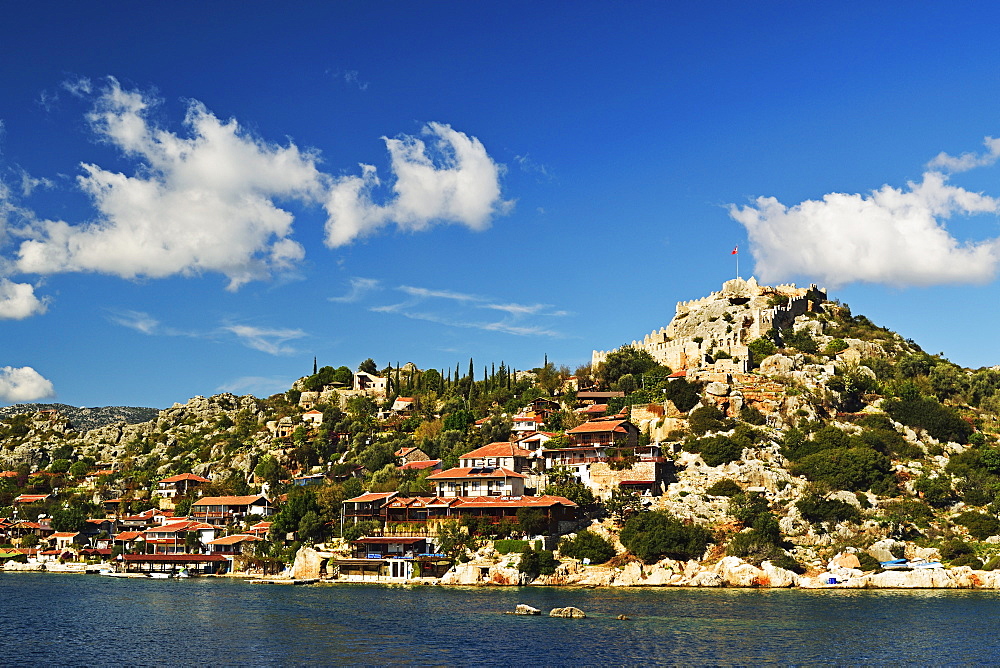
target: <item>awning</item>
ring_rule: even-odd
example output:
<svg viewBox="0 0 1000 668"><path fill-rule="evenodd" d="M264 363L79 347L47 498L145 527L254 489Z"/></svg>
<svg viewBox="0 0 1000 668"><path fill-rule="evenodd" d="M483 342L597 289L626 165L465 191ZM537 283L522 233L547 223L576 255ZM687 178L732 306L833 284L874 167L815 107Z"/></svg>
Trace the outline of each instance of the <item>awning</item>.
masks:
<svg viewBox="0 0 1000 668"><path fill-rule="evenodd" d="M369 538L362 538L351 542L361 544L401 544L408 545L418 543L426 540L426 538L416 537L371 537Z"/></svg>

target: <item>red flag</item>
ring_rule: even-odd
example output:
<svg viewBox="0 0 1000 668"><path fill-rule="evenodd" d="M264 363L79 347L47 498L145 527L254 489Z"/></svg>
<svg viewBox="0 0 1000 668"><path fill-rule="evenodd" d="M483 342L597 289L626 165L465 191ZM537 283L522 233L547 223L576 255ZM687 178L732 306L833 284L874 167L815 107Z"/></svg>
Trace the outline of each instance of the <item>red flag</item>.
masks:
<svg viewBox="0 0 1000 668"><path fill-rule="evenodd" d="M731 253L731 254L735 255L738 254L738 246L736 246Z"/></svg>

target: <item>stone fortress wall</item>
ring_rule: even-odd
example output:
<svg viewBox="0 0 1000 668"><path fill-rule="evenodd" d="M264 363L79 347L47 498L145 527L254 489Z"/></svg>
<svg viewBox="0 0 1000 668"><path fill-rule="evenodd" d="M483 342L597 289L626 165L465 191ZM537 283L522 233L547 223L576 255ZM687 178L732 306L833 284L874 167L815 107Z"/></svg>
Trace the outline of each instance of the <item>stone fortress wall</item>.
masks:
<svg viewBox="0 0 1000 668"><path fill-rule="evenodd" d="M825 300L826 292L813 285L808 288L800 288L792 284L762 286L752 277L746 280L738 278L724 282L721 290L713 292L707 297L677 303L674 317L668 325L645 336L642 341L632 341L631 347L649 352L654 359L676 371L709 367L731 373L741 373L749 370L749 343L763 336L773 327L780 329L791 325L795 318L807 312L811 305L807 296L810 290L817 290ZM596 351L592 351L592 366L596 368L611 351ZM774 296L787 297L787 303L783 305L770 305ZM721 349L732 358L715 360L712 355Z"/></svg>

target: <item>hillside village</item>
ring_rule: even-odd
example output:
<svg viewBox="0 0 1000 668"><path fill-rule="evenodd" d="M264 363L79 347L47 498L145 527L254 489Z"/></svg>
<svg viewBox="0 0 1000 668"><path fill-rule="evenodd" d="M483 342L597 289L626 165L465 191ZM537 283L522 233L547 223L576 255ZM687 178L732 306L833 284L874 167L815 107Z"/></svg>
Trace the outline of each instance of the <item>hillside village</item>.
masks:
<svg viewBox="0 0 1000 668"><path fill-rule="evenodd" d="M963 369L857 314L816 286L761 286L752 278L731 280L706 297L680 303L666 326L617 349L593 351L591 364L572 370L547 362L529 370L471 360L449 369L421 369L414 363L379 366L370 358L355 368L318 365L285 392L264 399L223 394L176 404L143 423L117 421L84 431L55 407L0 418L0 560L6 570L110 571L120 574L223 574L298 580L611 586L1000 587L1000 425L1000 369Z"/></svg>

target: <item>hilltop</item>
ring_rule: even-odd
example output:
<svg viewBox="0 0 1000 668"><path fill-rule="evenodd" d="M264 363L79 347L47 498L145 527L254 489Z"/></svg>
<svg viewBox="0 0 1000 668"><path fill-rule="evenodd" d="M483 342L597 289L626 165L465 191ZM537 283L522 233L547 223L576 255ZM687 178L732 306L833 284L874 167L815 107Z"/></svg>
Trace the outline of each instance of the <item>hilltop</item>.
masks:
<svg viewBox="0 0 1000 668"><path fill-rule="evenodd" d="M488 494L494 509L523 498L572 506L576 517L553 523L543 531L562 565L511 567L490 541L541 530L519 513L496 525L470 520L452 555L471 561L448 576L455 582L503 581L607 583L573 559L598 560L593 546L640 584L644 563L686 574L663 583L704 584L742 579L794 583L808 573L832 572L837 577L874 577L880 562L896 558L939 560L955 568L991 569L1000 564L1000 449L997 445L1000 371L962 368L858 314L816 286L761 286L752 278L731 280L706 297L680 303L664 327L613 350L594 350L592 364L573 371L546 363L529 371L500 366L421 370L416 363L380 369L369 359L358 368L323 366L284 392L264 399L227 394L194 398L136 422L123 418L85 431L67 411L24 413L0 420L0 467L25 472L0 484L0 516L18 493L59 490L59 501L101 513L97 504L114 497L134 511L155 504L185 508L197 495L170 501L154 497L157 481L177 473L193 473L211 480L198 494L288 493L269 540L256 550L264 557L290 560L302 542L335 548L388 519L374 515L338 537L342 502L363 492L393 496L405 505L425 498ZM100 480L86 474L104 466Z"/></svg>
<svg viewBox="0 0 1000 668"><path fill-rule="evenodd" d="M155 418L159 411L155 408L122 406L88 407L76 407L58 403L51 404L43 403L34 403L30 404L15 404L0 408L0 420L21 414L48 411L54 411L66 417L73 429L83 432L118 422L129 424L145 422Z"/></svg>

